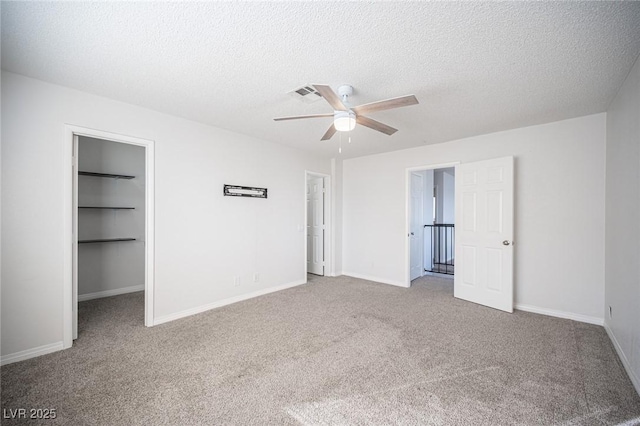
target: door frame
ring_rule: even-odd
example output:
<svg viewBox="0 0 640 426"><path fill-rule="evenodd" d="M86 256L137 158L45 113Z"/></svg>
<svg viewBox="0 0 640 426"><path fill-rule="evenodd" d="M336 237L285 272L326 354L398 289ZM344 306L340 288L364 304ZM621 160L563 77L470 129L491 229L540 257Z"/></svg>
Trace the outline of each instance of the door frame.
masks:
<svg viewBox="0 0 640 426"><path fill-rule="evenodd" d="M419 171L413 171L409 172L410 182L410 191L409 195L412 199L412 193L411 177L414 175L419 176L422 181L422 207L421 205L422 216L424 219L424 202L425 190L424 186L425 182L424 174L418 174ZM420 257L420 277L424 275L424 231L421 239L423 246L422 251ZM412 217L413 211L410 210L409 234L413 232L411 228ZM410 258L410 275L409 279L411 280L411 250L409 251ZM412 236L408 236L409 240L409 245L411 249L411 237ZM412 200L410 199L409 208L411 209Z"/></svg>
<svg viewBox="0 0 640 426"><path fill-rule="evenodd" d="M323 243L324 259L324 276L335 276L334 263L332 258L333 250L334 232L332 216L332 210L331 175L325 173L321 173L308 170L305 170L304 175L303 197L304 207L304 219L302 228L304 249L304 280L307 281L307 257L308 253L307 246L307 231L306 233L308 211L307 206L307 182L309 177L319 177L323 178L324 194L324 217L325 221L324 226L324 239Z"/></svg>
<svg viewBox="0 0 640 426"><path fill-rule="evenodd" d="M134 137L73 125L65 124L63 141L64 151L64 174L63 178L64 196L64 240L68 242L64 244L63 254L64 262L63 309L63 349L71 348L73 341L73 325L77 318L77 188L77 156L75 144L75 136L81 136L102 139L108 141L145 147L145 309L144 322L146 327L154 326L154 291L155 283L154 270L155 248L155 210L154 169L155 141Z"/></svg>
<svg viewBox="0 0 640 426"><path fill-rule="evenodd" d="M458 164L460 164L460 160L454 162L442 163L411 167L405 169L405 235L407 235L405 243L405 287L409 288L411 286L410 271L411 267L410 246L411 244L409 235L411 231L411 173L413 172L453 167ZM456 186L454 192L458 190Z"/></svg>

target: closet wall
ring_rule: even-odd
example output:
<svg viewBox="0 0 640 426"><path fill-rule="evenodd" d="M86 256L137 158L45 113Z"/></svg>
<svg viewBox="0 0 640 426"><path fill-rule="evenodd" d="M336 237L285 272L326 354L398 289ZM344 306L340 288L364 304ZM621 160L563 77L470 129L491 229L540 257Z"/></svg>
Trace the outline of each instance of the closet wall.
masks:
<svg viewBox="0 0 640 426"><path fill-rule="evenodd" d="M78 146L78 171L136 176L132 179L110 178L78 175L78 207L133 207L133 209L110 209L78 208L78 241L115 238L135 238L135 241L116 242L78 243L78 297L80 301L100 297L110 296L127 292L144 290L145 186L145 151L144 147L83 137L79 137Z"/></svg>
<svg viewBox="0 0 640 426"><path fill-rule="evenodd" d="M424 175L423 220L424 225L433 225L435 216L433 200L434 199L433 195L434 181L435 174L434 170L425 170L420 172ZM423 262L423 268L426 270L431 270L433 265L432 266L433 257L431 239L431 228L423 228L423 244L424 248L423 253L424 257Z"/></svg>
<svg viewBox="0 0 640 426"><path fill-rule="evenodd" d="M434 170L434 182L437 192L436 222L442 224L451 224L455 223L455 170L452 166L451 168L440 169Z"/></svg>

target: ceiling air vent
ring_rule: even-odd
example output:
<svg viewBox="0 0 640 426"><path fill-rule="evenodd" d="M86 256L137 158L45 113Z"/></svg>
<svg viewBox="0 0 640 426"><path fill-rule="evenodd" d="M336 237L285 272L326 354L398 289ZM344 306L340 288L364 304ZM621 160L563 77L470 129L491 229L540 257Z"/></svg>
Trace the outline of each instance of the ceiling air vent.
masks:
<svg viewBox="0 0 640 426"><path fill-rule="evenodd" d="M322 95L318 92L311 86L307 85L308 86L303 86L293 90L289 94L295 98L300 100L306 103L312 103L322 99Z"/></svg>

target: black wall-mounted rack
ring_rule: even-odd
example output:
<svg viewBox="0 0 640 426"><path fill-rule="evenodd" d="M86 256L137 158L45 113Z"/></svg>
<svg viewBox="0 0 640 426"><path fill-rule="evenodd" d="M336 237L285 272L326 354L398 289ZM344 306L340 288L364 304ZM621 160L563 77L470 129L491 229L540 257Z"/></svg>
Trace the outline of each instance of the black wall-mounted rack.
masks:
<svg viewBox="0 0 640 426"><path fill-rule="evenodd" d="M226 196L246 197L255 198L267 198L267 188L249 187L244 186L232 185L225 184L223 188L223 195Z"/></svg>

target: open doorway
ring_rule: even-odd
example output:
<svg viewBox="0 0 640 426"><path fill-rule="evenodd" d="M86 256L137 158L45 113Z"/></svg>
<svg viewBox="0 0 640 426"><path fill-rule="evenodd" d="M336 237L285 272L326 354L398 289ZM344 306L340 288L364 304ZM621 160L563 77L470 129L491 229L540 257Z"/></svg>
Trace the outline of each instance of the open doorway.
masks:
<svg viewBox="0 0 640 426"><path fill-rule="evenodd" d="M406 287L411 287L411 281L427 274L453 277L453 296L460 299L509 312L513 312L513 289L514 157L503 157L472 162L410 168L406 170L406 217L407 241L405 254L406 264ZM434 229L427 238L422 230L429 228L429 219L437 221L430 227ZM426 182L433 173L433 189ZM454 193L453 201L447 198L445 193ZM433 191L431 196L427 195L429 190Z"/></svg>
<svg viewBox="0 0 640 426"><path fill-rule="evenodd" d="M332 276L331 251L331 239L330 226L331 219L330 175L306 171L305 176L305 267L308 282L320 276Z"/></svg>
<svg viewBox="0 0 640 426"><path fill-rule="evenodd" d="M78 309L78 323L85 323L95 316L96 303L89 304L81 302L132 293L144 292L145 256L145 147L83 136L76 136L77 170L77 255L76 259L77 277L77 300L81 304ZM74 333L74 339L78 337L78 326ZM139 293L139 301L144 299Z"/></svg>
<svg viewBox="0 0 640 426"><path fill-rule="evenodd" d="M433 193L432 197L433 203L433 224L425 224L424 233L425 244L430 258L425 257L425 272L454 275L455 261L455 168L449 167L426 172L432 172L433 178Z"/></svg>
<svg viewBox="0 0 640 426"><path fill-rule="evenodd" d="M455 168L450 164L444 165L419 167L407 170L408 236L409 263L408 268L408 287L413 280L427 275L436 275L453 276L455 271Z"/></svg>
<svg viewBox="0 0 640 426"><path fill-rule="evenodd" d="M68 348L78 336L79 303L84 303L82 313L87 316L92 312L84 308L98 300L133 292L139 301L140 311L135 317L143 319L146 326L153 326L153 225L154 221L153 184L153 141L140 139L72 126L66 126L69 167L72 171L65 194L69 208L69 227L65 229L72 242L70 251L65 251L65 259L70 273L65 283L64 347Z"/></svg>

